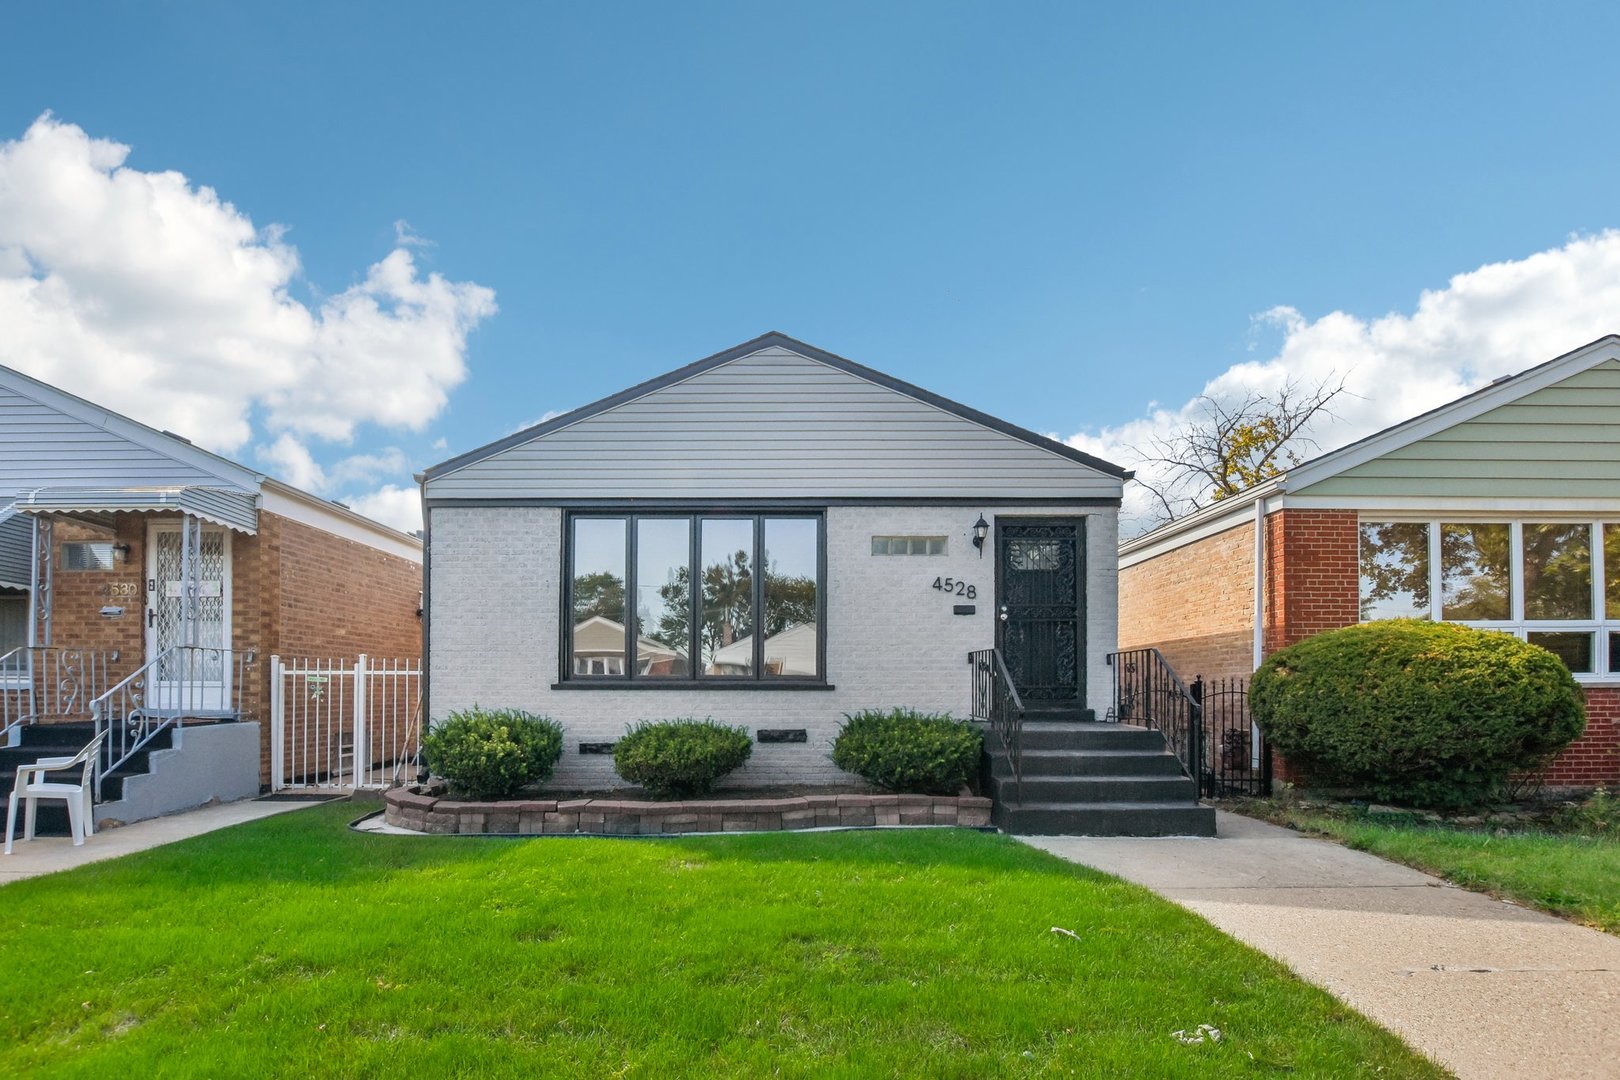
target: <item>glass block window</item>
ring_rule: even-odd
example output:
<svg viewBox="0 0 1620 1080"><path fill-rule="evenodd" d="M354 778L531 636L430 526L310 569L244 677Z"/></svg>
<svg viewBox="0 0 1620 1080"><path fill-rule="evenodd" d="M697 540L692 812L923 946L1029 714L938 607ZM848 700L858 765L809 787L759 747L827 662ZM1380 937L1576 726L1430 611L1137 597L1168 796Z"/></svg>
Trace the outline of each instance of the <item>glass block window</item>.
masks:
<svg viewBox="0 0 1620 1080"><path fill-rule="evenodd" d="M872 541L872 554L876 556L938 556L945 555L947 550L947 538L943 536L873 536Z"/></svg>

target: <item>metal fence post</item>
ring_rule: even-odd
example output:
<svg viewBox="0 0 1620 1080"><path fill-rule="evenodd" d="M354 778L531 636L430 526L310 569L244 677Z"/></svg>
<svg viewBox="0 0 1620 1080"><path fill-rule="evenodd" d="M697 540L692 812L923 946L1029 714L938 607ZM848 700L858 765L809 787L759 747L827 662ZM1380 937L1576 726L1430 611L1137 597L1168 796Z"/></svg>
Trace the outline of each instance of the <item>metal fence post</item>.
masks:
<svg viewBox="0 0 1620 1080"><path fill-rule="evenodd" d="M1204 794L1204 770L1205 746L1203 732L1203 722L1204 682L1201 675L1197 675L1189 689L1189 694L1192 704L1189 756L1196 790L1200 795Z"/></svg>
<svg viewBox="0 0 1620 1080"><path fill-rule="evenodd" d="M369 781L370 742L367 727L368 716L367 711L368 688L367 683L367 656L359 653L353 669L354 687L353 700L354 704L353 729L354 744L353 759L354 776L352 786L357 789L366 786Z"/></svg>
<svg viewBox="0 0 1620 1080"><path fill-rule="evenodd" d="M271 792L280 791L285 787L285 720L283 712L282 677L282 667L279 655L271 655L270 660L270 698Z"/></svg>

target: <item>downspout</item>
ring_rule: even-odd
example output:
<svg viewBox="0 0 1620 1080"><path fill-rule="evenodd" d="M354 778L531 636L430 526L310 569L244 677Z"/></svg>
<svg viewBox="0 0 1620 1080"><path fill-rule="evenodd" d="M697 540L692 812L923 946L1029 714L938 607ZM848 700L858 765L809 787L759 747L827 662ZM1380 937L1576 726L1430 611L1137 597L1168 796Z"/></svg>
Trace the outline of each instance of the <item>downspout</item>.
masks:
<svg viewBox="0 0 1620 1080"><path fill-rule="evenodd" d="M421 713L421 724L419 738L428 732L431 716L429 696L431 689L430 669L431 589L430 563L431 557L431 525L426 493L426 473L415 476L418 483L423 513L422 546L422 581L420 618L421 648L421 680L418 700Z"/></svg>
<svg viewBox="0 0 1620 1080"><path fill-rule="evenodd" d="M1265 607L1264 598L1266 550L1265 541L1266 514L1265 509L1266 499L1263 494L1255 500L1254 541L1254 573L1252 650L1253 667L1257 671L1264 659L1264 623Z"/></svg>

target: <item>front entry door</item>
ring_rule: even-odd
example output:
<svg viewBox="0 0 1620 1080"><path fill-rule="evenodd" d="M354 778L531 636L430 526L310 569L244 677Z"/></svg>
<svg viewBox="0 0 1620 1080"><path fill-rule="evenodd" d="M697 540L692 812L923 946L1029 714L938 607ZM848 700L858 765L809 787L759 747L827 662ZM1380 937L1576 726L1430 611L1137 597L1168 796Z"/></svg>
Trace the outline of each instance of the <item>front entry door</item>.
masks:
<svg viewBox="0 0 1620 1080"><path fill-rule="evenodd" d="M1083 666L1085 640L1083 614L1084 582L1084 519L1046 520L1000 518L996 523L997 559L998 642L1014 684L1027 707L1034 709L1078 704L1084 701Z"/></svg>
<svg viewBox="0 0 1620 1080"><path fill-rule="evenodd" d="M230 543L226 529L202 524L192 575L196 596L192 642L198 648L177 651L158 666L148 690L147 701L155 709L200 715L223 710L229 698L230 667L226 651L230 638ZM148 535L146 627L148 660L155 658L172 647L185 644L185 608L187 589L185 578L184 533L179 522L153 522Z"/></svg>

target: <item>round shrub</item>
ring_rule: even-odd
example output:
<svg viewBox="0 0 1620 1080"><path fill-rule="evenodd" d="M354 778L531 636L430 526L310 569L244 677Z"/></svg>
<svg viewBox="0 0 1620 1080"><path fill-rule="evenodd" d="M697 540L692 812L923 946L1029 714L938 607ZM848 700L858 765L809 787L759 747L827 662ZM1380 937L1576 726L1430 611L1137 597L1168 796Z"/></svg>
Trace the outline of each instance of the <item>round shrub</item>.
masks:
<svg viewBox="0 0 1620 1080"><path fill-rule="evenodd" d="M478 799L508 798L524 786L548 780L563 749L563 730L557 722L516 710L486 710L475 706L463 712L454 712L424 735L422 746L425 759L433 773L445 777L456 792Z"/></svg>
<svg viewBox="0 0 1620 1080"><path fill-rule="evenodd" d="M679 719L636 724L614 746L614 765L619 776L645 789L655 799L675 799L708 794L719 779L742 765L752 754L752 741L746 728L722 725L710 719Z"/></svg>
<svg viewBox="0 0 1620 1080"><path fill-rule="evenodd" d="M1313 782L1367 791L1380 800L1439 808L1465 808L1500 797L1511 774L1539 768L1583 732L1585 707L1573 676L1552 653L1506 634L1420 620L1388 620L1322 633L1272 655L1252 677L1251 705L1254 718L1274 747Z"/></svg>
<svg viewBox="0 0 1620 1080"><path fill-rule="evenodd" d="M983 736L971 723L942 714L925 714L903 709L885 711L865 711L847 716L833 745L833 762L841 769L856 774L890 791L918 794L955 795L978 774Z"/></svg>

